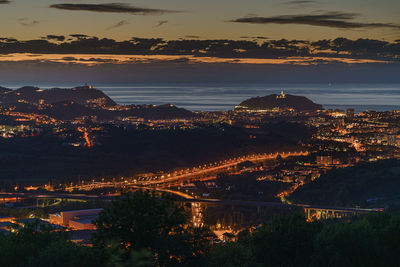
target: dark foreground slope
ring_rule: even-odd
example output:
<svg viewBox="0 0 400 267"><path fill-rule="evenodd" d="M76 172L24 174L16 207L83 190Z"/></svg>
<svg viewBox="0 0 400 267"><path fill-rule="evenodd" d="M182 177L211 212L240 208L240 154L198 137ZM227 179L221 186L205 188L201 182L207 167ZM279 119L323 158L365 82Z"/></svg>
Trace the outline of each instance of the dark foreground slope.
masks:
<svg viewBox="0 0 400 267"><path fill-rule="evenodd" d="M354 206L358 205L364 207L384 206L388 204L393 204L400 201L400 161L396 160L385 160L372 163L364 163L351 167L342 169L332 170L318 179L310 183L303 186L293 193L290 197L294 202L325 205L340 206Z"/></svg>
<svg viewBox="0 0 400 267"><path fill-rule="evenodd" d="M110 177L127 176L142 172L154 172L158 170L169 170L175 168L194 166L239 155L246 155L251 153L275 151L291 151L295 150L300 139L310 137L306 130L295 136L289 133L294 131L284 131L280 129L289 129L291 124L280 125L275 124L268 127L274 130L263 135L256 139L250 139L246 129L227 126L222 128L214 127L205 127L189 130L128 130L120 127L110 126L104 130L104 134L96 138L97 145L93 148L65 146L62 138L46 132L34 137L20 138L0 139L0 183L31 182L45 182L51 180L74 180L79 178ZM299 126L295 123L292 127L298 130ZM276 131L281 132L278 136Z"/></svg>

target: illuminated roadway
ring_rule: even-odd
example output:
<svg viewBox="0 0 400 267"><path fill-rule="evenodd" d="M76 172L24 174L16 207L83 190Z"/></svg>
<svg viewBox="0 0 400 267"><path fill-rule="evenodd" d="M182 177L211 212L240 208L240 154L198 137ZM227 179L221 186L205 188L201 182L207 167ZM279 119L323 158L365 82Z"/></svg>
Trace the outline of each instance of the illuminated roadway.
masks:
<svg viewBox="0 0 400 267"><path fill-rule="evenodd" d="M214 172L231 167L237 165L246 161L261 161L265 160L274 159L279 155L283 158L294 156L305 156L309 154L308 152L290 152L286 153L262 154L253 155L245 157L234 158L234 159L223 161L223 163L217 166L213 165L203 168L204 169L195 170L191 172L173 176L167 178L163 178L160 180L154 180L139 182L137 184L145 185L160 184L169 183L189 179L193 176L199 176Z"/></svg>
<svg viewBox="0 0 400 267"><path fill-rule="evenodd" d="M188 194L178 191L161 188L160 185L167 184L174 182L194 180L201 180L208 174L223 170L229 168L246 161L254 161L252 162L274 159L279 155L283 158L294 156L305 156L309 154L308 152L290 152L286 153L259 154L222 161L217 163L204 165L197 168L189 169L174 172L171 174L165 174L166 178L156 179L152 176L149 180L143 181L138 181L130 182L126 180L115 182L95 182L90 184L67 187L66 190L76 189L81 190L91 190L96 188L113 187L129 187L147 190L154 190L174 194L181 197L179 201L183 202L226 205L235 206L271 207L273 206L282 207L293 207L316 210L321 210L339 212L366 213L371 212L378 212L382 209L369 209L338 207L332 207L316 205L294 204L290 204L279 202L247 201L241 200L202 199L194 197ZM97 198L109 200L115 198L111 196L98 196L79 194L73 194L51 195L47 194L36 197L46 198L50 197L82 199L92 199Z"/></svg>
<svg viewBox="0 0 400 267"><path fill-rule="evenodd" d="M96 182L85 184L68 186L64 189L67 191L79 190L88 191L95 189L110 187L123 187L146 186L159 186L169 184L175 182L194 180L202 180L207 178L207 174L216 173L219 171L226 169L247 161L251 161L254 162L274 159L280 156L284 158L292 156L305 156L309 154L309 152L279 152L281 153L261 154L255 154L231 159L203 165L193 168L189 168L165 174L160 177L148 177L147 180L139 181L136 179L125 179L121 181L109 182Z"/></svg>

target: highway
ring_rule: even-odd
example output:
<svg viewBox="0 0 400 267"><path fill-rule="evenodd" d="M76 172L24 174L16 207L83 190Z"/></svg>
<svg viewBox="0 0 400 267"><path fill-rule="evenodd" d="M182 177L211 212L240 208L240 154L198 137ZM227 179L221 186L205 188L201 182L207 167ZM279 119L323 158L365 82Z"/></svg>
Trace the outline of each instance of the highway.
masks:
<svg viewBox="0 0 400 267"><path fill-rule="evenodd" d="M79 185L74 185L64 188L68 191L76 190L89 191L95 189L111 187L135 188L145 190L154 190L173 194L181 197L176 201L184 202L236 206L269 207L292 207L301 208L309 210L314 210L334 212L365 213L382 211L379 209L368 209L341 207L333 207L317 205L293 204L278 202L248 201L240 200L232 200L210 199L196 198L188 194L178 191L163 188L167 185L178 184L184 181L195 181L213 178L217 173L230 168L244 162L249 161L255 162L274 159L280 155L283 158L294 156L305 156L309 154L308 152L289 152L285 153L281 153L265 154L258 154L235 158L204 165L189 169L184 169L170 173L165 174L161 177L149 176L144 180L138 180L134 178L111 182L95 182ZM42 195L28 194L17 195L19 198L49 198L72 199L85 199L83 200L95 199L112 200L114 196L100 196L81 194L46 194ZM289 192L282 192L282 196Z"/></svg>
<svg viewBox="0 0 400 267"><path fill-rule="evenodd" d="M264 154L255 154L247 156L239 157L221 161L198 166L198 167L184 169L165 174L160 177L149 176L143 180L138 180L138 177L134 178L124 179L120 181L110 182L98 182L94 181L91 183L68 186L64 189L71 192L74 190L91 191L89 190L111 187L117 188L120 187L145 186L143 187L150 186L161 187L173 183L178 183L184 181L193 181L213 179L217 173L234 166L247 161L255 162L274 159L279 156L283 158L294 156L305 156L309 154L309 152L276 152L278 153Z"/></svg>
<svg viewBox="0 0 400 267"><path fill-rule="evenodd" d="M248 157L240 157L236 158L226 161L220 162L214 165L209 166L202 169L194 170L191 172L172 176L163 178L159 180L146 181L140 184L145 185L162 184L174 182L184 180L189 180L195 176L203 176L207 174L223 170L234 166L244 162L249 161L255 162L259 161L275 159L279 154L283 158L294 156L304 156L308 155L308 152L289 152L287 153L261 154L246 156Z"/></svg>

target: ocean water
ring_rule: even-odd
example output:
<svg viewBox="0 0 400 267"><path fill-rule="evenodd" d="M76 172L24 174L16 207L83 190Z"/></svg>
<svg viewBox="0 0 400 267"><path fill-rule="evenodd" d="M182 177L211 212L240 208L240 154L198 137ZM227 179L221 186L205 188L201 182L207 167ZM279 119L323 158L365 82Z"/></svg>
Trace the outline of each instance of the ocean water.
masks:
<svg viewBox="0 0 400 267"><path fill-rule="evenodd" d="M400 84L167 84L163 85L157 84L124 84L120 85L110 84L93 84L94 87L103 91L119 104L171 104L191 110L211 111L232 109L242 101L251 97L262 96L270 94L278 94L283 90L286 94L302 95L322 105L327 109L340 109L353 108L358 112L368 110L383 111L400 109ZM45 89L54 87L69 88L80 84L62 83L60 84L32 84ZM15 89L21 87L23 84L4 84L3 86Z"/></svg>

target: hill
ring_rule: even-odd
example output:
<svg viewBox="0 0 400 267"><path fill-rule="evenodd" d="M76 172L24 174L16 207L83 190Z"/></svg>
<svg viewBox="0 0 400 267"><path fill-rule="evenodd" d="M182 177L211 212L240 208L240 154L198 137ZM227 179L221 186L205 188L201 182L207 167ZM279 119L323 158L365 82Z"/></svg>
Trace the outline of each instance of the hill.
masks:
<svg viewBox="0 0 400 267"><path fill-rule="evenodd" d="M73 102L83 105L90 104L100 104L106 106L113 106L117 105L114 101L101 91L88 86L77 87L69 89L65 89L55 88L47 90L42 90L39 88L31 86L26 86L15 90L8 90L0 88L0 102L7 104L12 104L20 102L23 102L31 104L53 104L66 101Z"/></svg>
<svg viewBox="0 0 400 267"><path fill-rule="evenodd" d="M194 115L191 111L168 104L156 106L152 105L132 105L120 107L109 97L101 91L88 86L84 86L67 89L54 88L46 90L31 86L27 86L14 90L0 87L0 102L3 107L12 109L18 112L43 114L61 120L72 120L79 117L90 116L95 116L101 120L110 120L122 117L138 117L146 119L184 119L193 117Z"/></svg>
<svg viewBox="0 0 400 267"><path fill-rule="evenodd" d="M12 91L13 90L3 87L0 86L0 94L4 94L4 93Z"/></svg>
<svg viewBox="0 0 400 267"><path fill-rule="evenodd" d="M55 135L51 129L46 129L39 135L23 138L0 138L0 188L19 182L29 185L40 182L74 180L78 178L87 179L97 177L117 177L122 176L129 177L138 173L164 171L176 168L185 168L207 162L219 161L228 157L246 155L253 153L266 153L278 151L294 151L301 148L296 144L305 137L300 134L294 136L291 131L287 131L278 136L272 132L268 132L256 139L249 139L247 129L228 125L223 128L207 126L190 129L139 129L109 124L104 126L103 131L92 134L98 145L92 148L68 146L70 136L60 135ZM270 126L278 131L283 126ZM277 187L272 187L267 190L273 190Z"/></svg>
<svg viewBox="0 0 400 267"><path fill-rule="evenodd" d="M380 207L400 201L400 191L397 189L400 188L400 161L396 160L384 160L372 163L362 163L355 166L342 169L332 170L312 182L301 187L290 196L290 200L296 203L316 204L338 206L349 206L353 207L357 205L364 207Z"/></svg>
<svg viewBox="0 0 400 267"><path fill-rule="evenodd" d="M314 103L314 102L303 96L287 95L282 92L280 95L274 94L262 97L257 97L248 99L240 103L235 109L238 110L250 110L254 111L263 110L268 110L268 111L277 109L282 110L288 110L292 109L296 111L314 111L323 109L322 105Z"/></svg>
<svg viewBox="0 0 400 267"><path fill-rule="evenodd" d="M127 106L127 110L111 110L93 107L72 102L65 101L53 104L51 107L47 107L36 111L37 113L46 115L61 120L72 120L79 117L88 116L95 116L101 120L110 120L122 117L137 117L147 119L163 120L170 119L181 119L190 118L194 116L193 112L171 105L167 105L154 106L150 105L142 106Z"/></svg>

